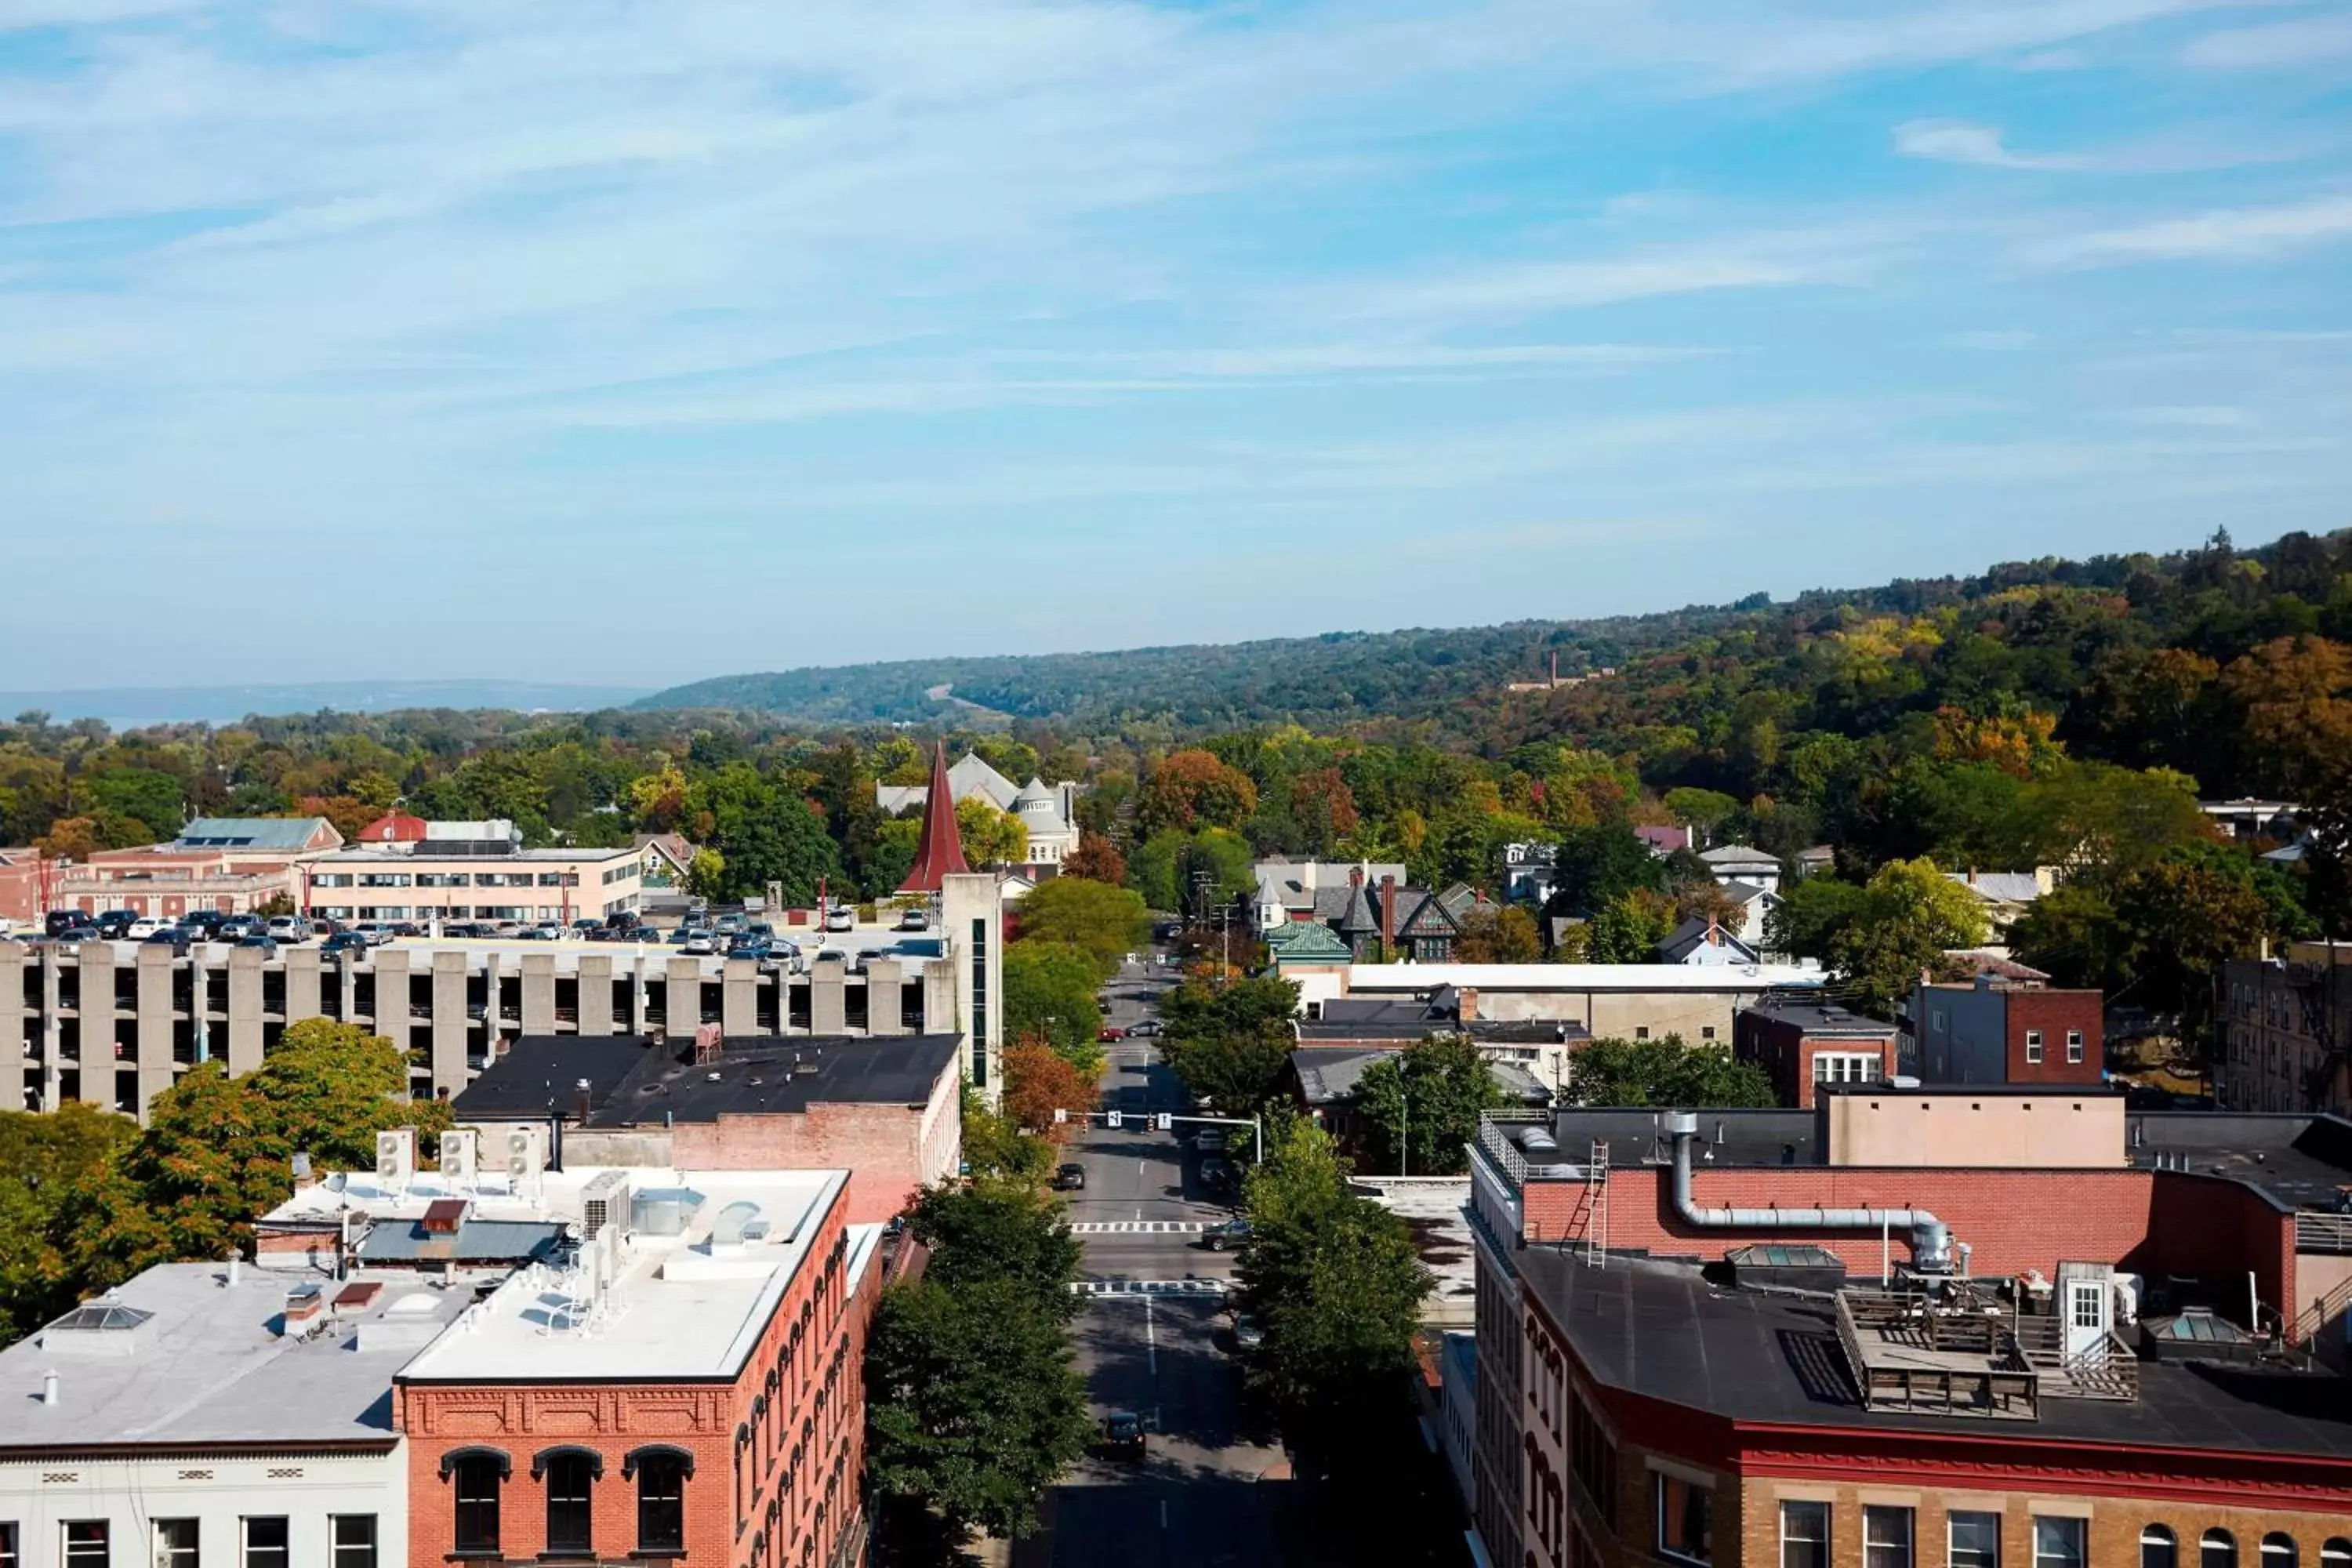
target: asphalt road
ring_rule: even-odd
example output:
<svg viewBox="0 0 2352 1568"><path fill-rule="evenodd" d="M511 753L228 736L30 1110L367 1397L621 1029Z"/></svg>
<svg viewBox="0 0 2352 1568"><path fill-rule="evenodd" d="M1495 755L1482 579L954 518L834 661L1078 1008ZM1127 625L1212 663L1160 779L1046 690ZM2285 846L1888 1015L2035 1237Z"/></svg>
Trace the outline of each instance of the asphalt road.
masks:
<svg viewBox="0 0 2352 1568"><path fill-rule="evenodd" d="M1108 1044L1104 1105L1135 1115L1124 1131L1092 1128L1068 1155L1087 1168L1087 1188L1070 1196L1070 1215L1087 1250L1082 1278L1118 1288L1118 1294L1096 1297L1073 1326L1077 1358L1097 1415L1129 1410L1146 1416L1152 1428L1143 1461L1089 1457L1047 1495L1043 1532L1021 1543L1013 1560L1024 1568L1266 1568L1285 1560L1276 1546L1277 1524L1259 1481L1269 1470L1283 1474L1284 1453L1246 1415L1223 1297L1202 1286L1231 1278L1232 1257L1198 1247L1198 1228L1232 1215L1198 1184L1195 1160L1179 1135L1149 1131L1150 1111L1187 1110L1179 1084L1148 1039ZM1145 1016L1172 972L1131 965L1108 990L1110 1021L1127 1027Z"/></svg>

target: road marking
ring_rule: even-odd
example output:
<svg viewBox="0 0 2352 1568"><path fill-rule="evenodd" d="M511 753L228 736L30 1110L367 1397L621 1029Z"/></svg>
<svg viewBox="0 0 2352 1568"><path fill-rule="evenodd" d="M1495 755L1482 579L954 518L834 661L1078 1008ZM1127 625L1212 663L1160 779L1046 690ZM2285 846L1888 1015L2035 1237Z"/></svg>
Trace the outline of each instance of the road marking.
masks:
<svg viewBox="0 0 2352 1568"><path fill-rule="evenodd" d="M1145 1220L1078 1222L1071 1224L1069 1229L1076 1235L1139 1233L1171 1234L1198 1234L1204 1230L1206 1222Z"/></svg>
<svg viewBox="0 0 2352 1568"><path fill-rule="evenodd" d="M1103 1299L1147 1299L1157 1296L1223 1296L1232 1287L1232 1281L1213 1278L1162 1280L1103 1279L1074 1281L1069 1288L1073 1294Z"/></svg>
<svg viewBox="0 0 2352 1568"><path fill-rule="evenodd" d="M1166 1499L1162 1497L1160 1500L1160 1525L1163 1531L1168 1528L1169 1522L1168 1502Z"/></svg>
<svg viewBox="0 0 2352 1568"><path fill-rule="evenodd" d="M1156 1377L1156 1331L1152 1310L1152 1298L1147 1296L1145 1300L1148 1367L1149 1371Z"/></svg>

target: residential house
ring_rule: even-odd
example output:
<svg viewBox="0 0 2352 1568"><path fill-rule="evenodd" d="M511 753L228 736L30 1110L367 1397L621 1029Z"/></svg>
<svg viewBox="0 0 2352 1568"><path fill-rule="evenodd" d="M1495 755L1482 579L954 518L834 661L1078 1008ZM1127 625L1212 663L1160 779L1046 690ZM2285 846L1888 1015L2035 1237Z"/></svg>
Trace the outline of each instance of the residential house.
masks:
<svg viewBox="0 0 2352 1568"><path fill-rule="evenodd" d="M1692 917L1682 921L1668 936L1658 943L1657 952L1660 963L1690 965L1751 965L1762 963L1759 950L1713 917Z"/></svg>
<svg viewBox="0 0 2352 1568"><path fill-rule="evenodd" d="M2063 989L1979 974L1968 983L1922 983L1915 986L1906 1012L1908 1035L1902 1052L1905 1070L1930 1085L2098 1085L2104 1078L2104 996L2100 991Z"/></svg>
<svg viewBox="0 0 2352 1568"><path fill-rule="evenodd" d="M2053 890L2057 882L2058 868L2045 866L2022 872L1980 872L1974 869L1944 873L1948 879L1963 884L1979 900L1989 924L1996 933L2003 932L2042 896Z"/></svg>
<svg viewBox="0 0 2352 1568"><path fill-rule="evenodd" d="M1255 927L1261 935L1286 922L1307 921L1335 926L1348 910L1351 888L1358 884L1376 889L1387 882L1404 884L1407 871L1402 863L1347 862L1303 860L1276 857L1254 863L1255 889L1250 908Z"/></svg>
<svg viewBox="0 0 2352 1568"><path fill-rule="evenodd" d="M1769 893L1777 893L1783 871L1779 858L1746 845L1725 845L1703 852L1700 857L1717 881L1726 884L1745 884Z"/></svg>
<svg viewBox="0 0 2352 1568"><path fill-rule="evenodd" d="M1696 848L1695 836L1689 826L1678 825L1636 825L1632 829L1633 833L1645 844L1655 858L1665 858L1679 851Z"/></svg>
<svg viewBox="0 0 2352 1568"><path fill-rule="evenodd" d="M640 881L644 889L664 890L686 888L698 847L677 833L635 835L632 844L640 856Z"/></svg>

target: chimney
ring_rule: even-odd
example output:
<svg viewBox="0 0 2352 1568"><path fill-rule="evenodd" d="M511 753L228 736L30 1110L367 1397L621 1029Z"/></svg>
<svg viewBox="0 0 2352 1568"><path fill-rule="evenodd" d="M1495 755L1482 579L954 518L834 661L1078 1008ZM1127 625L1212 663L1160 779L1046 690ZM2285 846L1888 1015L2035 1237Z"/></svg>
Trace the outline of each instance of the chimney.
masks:
<svg viewBox="0 0 2352 1568"><path fill-rule="evenodd" d="M1559 656L1556 648L1549 655L1549 684L1556 688L1559 682Z"/></svg>
<svg viewBox="0 0 2352 1568"><path fill-rule="evenodd" d="M53 1369L43 1372L41 1402L45 1406L55 1407L60 1404L60 1380L58 1373Z"/></svg>
<svg viewBox="0 0 2352 1568"><path fill-rule="evenodd" d="M1462 987L1457 992L1458 1004L1457 1010L1459 1022L1465 1024L1477 1021L1478 993L1474 987Z"/></svg>
<svg viewBox="0 0 2352 1568"><path fill-rule="evenodd" d="M311 1156L307 1152L298 1152L292 1156L291 1168L294 1190L298 1193L309 1190L318 1185L320 1179L315 1172Z"/></svg>
<svg viewBox="0 0 2352 1568"><path fill-rule="evenodd" d="M1384 955L1393 960L1395 945L1395 878L1391 875L1384 875L1381 880L1381 934Z"/></svg>
<svg viewBox="0 0 2352 1568"><path fill-rule="evenodd" d="M592 1115L592 1081L584 1077L575 1081L577 1119L583 1126Z"/></svg>
<svg viewBox="0 0 2352 1568"><path fill-rule="evenodd" d="M226 1256L226 1285L233 1289L241 1283L242 1260L240 1252L233 1250Z"/></svg>
<svg viewBox="0 0 2352 1568"><path fill-rule="evenodd" d="M1719 947L1723 945L1723 938L1717 915L1710 913L1708 917L1706 936L1706 942L1709 946Z"/></svg>

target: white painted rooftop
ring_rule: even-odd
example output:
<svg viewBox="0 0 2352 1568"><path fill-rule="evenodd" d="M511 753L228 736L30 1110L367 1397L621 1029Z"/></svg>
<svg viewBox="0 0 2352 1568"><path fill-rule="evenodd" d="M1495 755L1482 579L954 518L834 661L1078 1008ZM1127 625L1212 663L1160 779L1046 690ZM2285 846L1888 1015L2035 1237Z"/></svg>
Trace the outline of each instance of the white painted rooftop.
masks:
<svg viewBox="0 0 2352 1568"><path fill-rule="evenodd" d="M1346 971L1349 994L1424 993L1444 986L1474 989L1481 993L1612 991L1619 992L1688 991L1695 992L1748 991L1765 987L1821 986L1827 977L1817 963L1800 964L1711 965L1699 967L1664 963L1575 964L1535 963L1487 964L1456 963L1353 964Z"/></svg>

